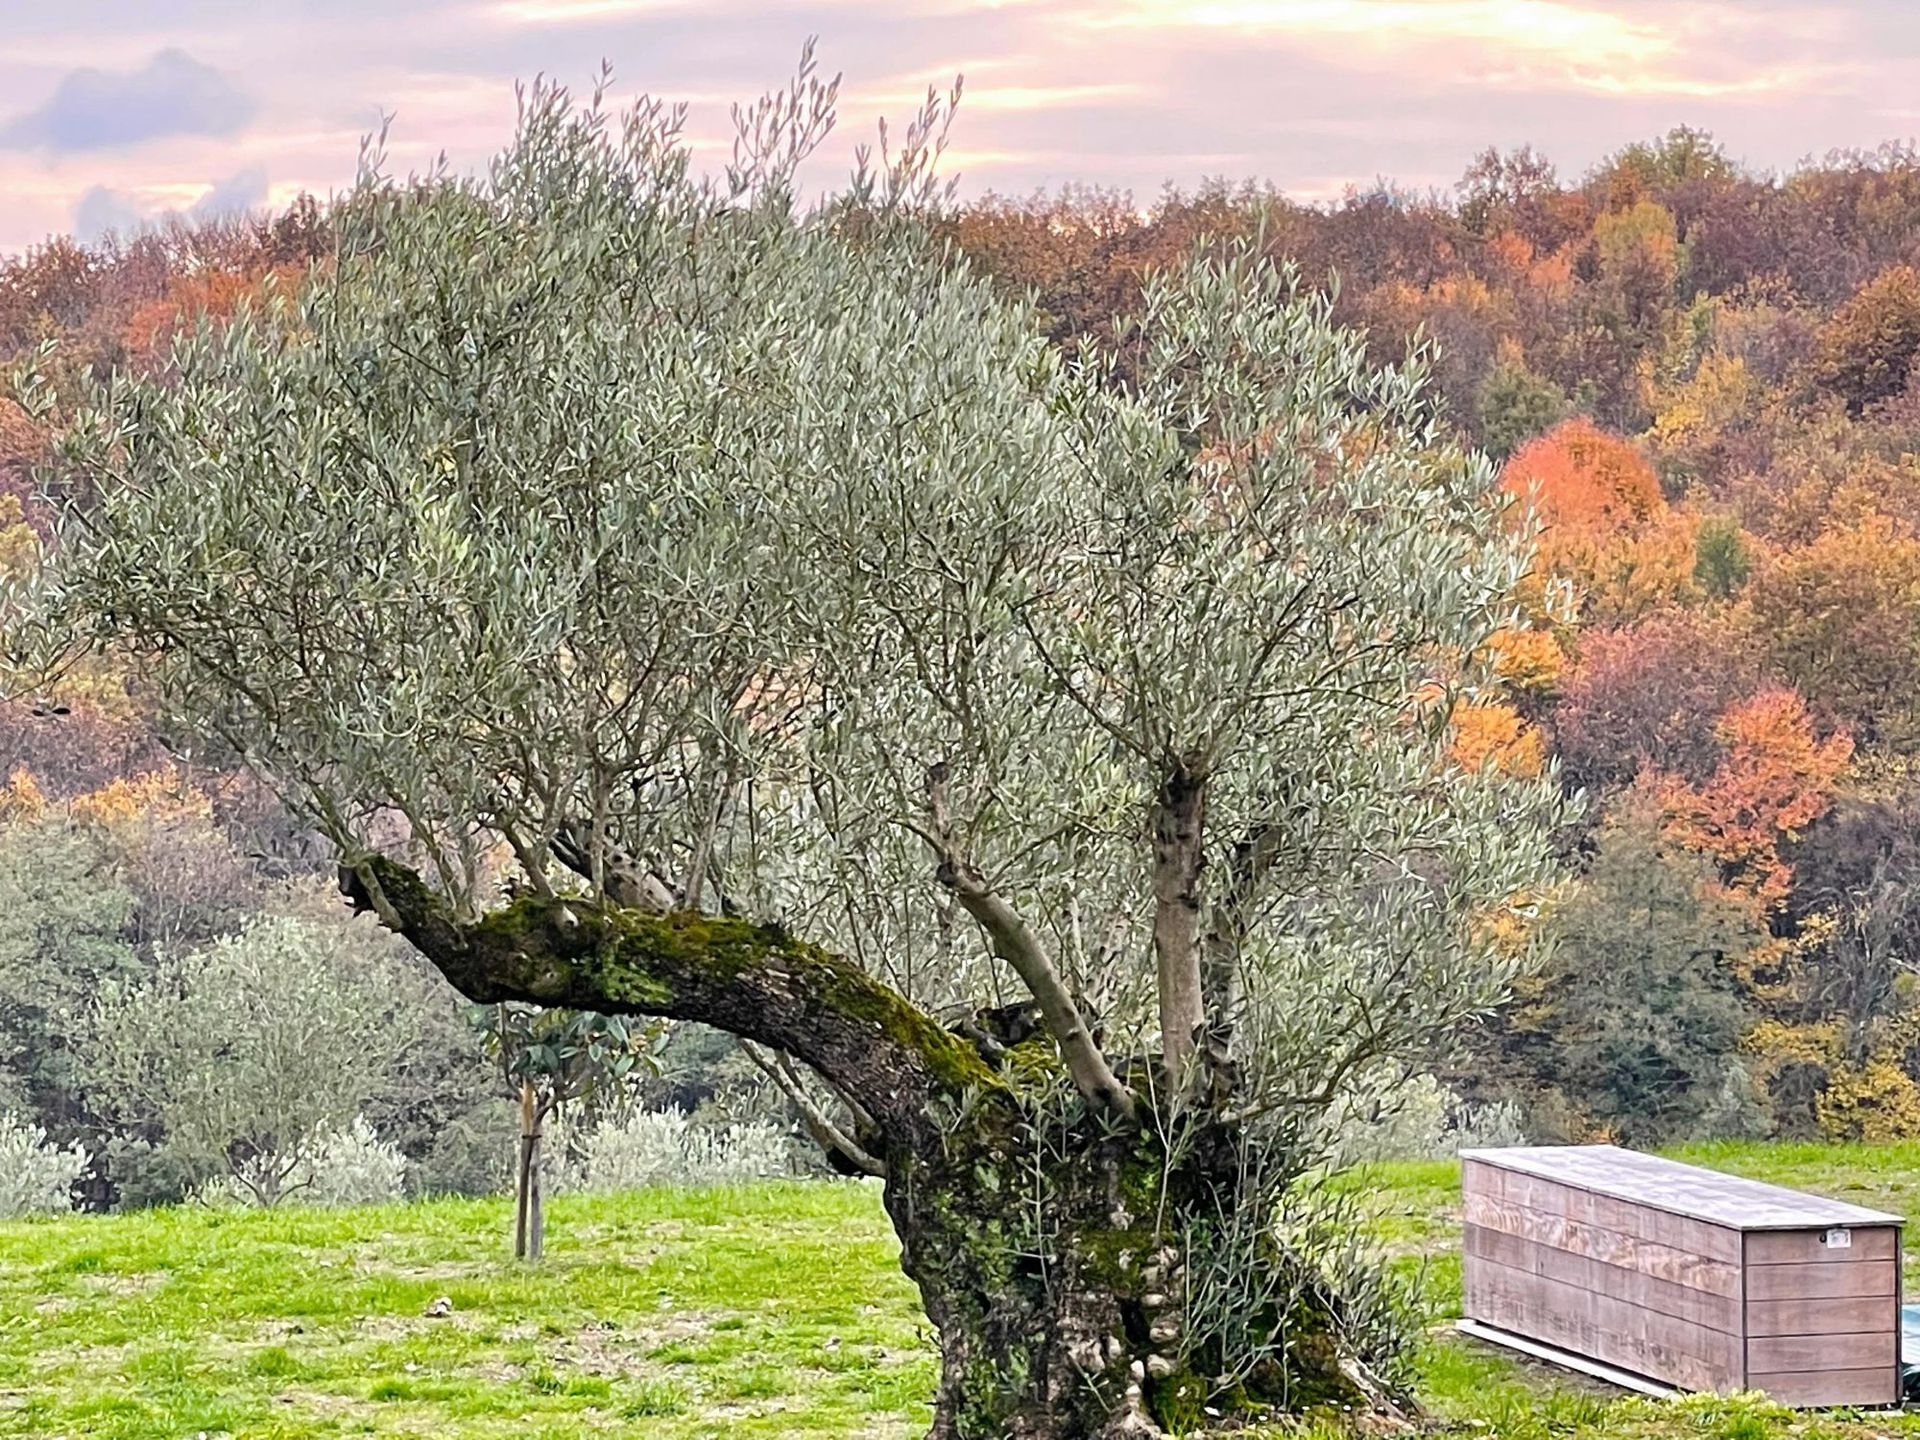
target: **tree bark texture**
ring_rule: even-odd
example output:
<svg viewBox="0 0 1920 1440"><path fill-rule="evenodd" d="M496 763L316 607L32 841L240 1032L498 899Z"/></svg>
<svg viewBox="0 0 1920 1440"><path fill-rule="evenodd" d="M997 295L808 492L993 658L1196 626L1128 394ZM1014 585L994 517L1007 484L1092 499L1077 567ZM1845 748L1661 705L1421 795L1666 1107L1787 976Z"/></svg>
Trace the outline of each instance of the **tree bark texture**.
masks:
<svg viewBox="0 0 1920 1440"><path fill-rule="evenodd" d="M1200 936L1206 788L1205 764L1197 760L1181 760L1170 765L1152 809L1154 918L1153 927L1164 1065L1169 1094L1182 1097L1190 1087L1196 1045L1206 1017L1202 982Z"/></svg>
<svg viewBox="0 0 1920 1440"><path fill-rule="evenodd" d="M656 914L549 897L525 897L478 921L462 921L407 868L378 858L342 874L343 890L410 940L467 996L484 1004L505 1000L703 1021L812 1065L863 1114L859 1140L886 1169L884 1203L902 1243L902 1260L940 1337L942 1363L931 1440L1119 1440L1207 1428L1215 1412L1249 1415L1311 1399L1359 1399L1336 1363L1337 1302L1306 1280L1286 1291L1285 1311L1253 1319L1275 1346L1273 1357L1248 1359L1194 1326L1197 1266L1214 1263L1223 1222L1265 1202L1244 1184L1248 1160L1237 1132L1190 1110L1168 1124L1135 1123L1082 1095L1045 1033L962 1038L856 967L769 925L698 915ZM1279 1273L1293 1262L1274 1245L1259 1260Z"/></svg>

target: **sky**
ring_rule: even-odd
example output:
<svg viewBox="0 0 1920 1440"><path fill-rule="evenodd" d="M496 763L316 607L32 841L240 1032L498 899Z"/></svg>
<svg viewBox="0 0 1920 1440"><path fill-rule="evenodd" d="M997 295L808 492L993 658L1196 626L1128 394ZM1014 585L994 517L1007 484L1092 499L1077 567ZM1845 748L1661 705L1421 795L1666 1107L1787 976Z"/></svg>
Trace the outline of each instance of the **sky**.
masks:
<svg viewBox="0 0 1920 1440"><path fill-rule="evenodd" d="M1920 0L0 0L0 251L17 251L62 231L91 238L167 217L282 206L303 190L324 196L353 181L361 139L390 115L390 170L424 169L442 152L457 169L479 165L512 131L515 81L545 75L584 90L606 61L617 98L645 93L688 104L696 163L719 165L730 142L729 105L784 83L810 35L824 70L844 74L839 126L826 152L847 157L884 116L908 119L927 89L965 75L965 95L944 167L965 193L1025 194L1073 180L1126 190L1146 204L1168 183L1190 188L1207 177L1256 178L1312 202L1385 178L1417 190L1450 187L1481 149L1532 144L1572 177L1623 145L1684 124L1710 129L1732 155L1759 170L1920 134Z"/></svg>

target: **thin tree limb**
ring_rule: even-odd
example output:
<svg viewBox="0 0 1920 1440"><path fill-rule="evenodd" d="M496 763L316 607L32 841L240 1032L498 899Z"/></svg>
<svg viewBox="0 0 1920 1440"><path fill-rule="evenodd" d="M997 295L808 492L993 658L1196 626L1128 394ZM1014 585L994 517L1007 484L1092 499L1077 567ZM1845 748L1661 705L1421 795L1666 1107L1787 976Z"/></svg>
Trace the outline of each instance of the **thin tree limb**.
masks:
<svg viewBox="0 0 1920 1440"><path fill-rule="evenodd" d="M1095 1042L1077 1004L1036 935L1006 899L993 889L979 869L957 849L946 790L947 772L943 762L928 768L927 788L930 828L918 831L934 847L937 859L936 878L983 929L995 954L1013 969L1032 995L1078 1089L1090 1101L1132 1118L1136 1112L1135 1102Z"/></svg>
<svg viewBox="0 0 1920 1440"><path fill-rule="evenodd" d="M771 1056L749 1041L739 1040L739 1045L751 1062L767 1076L795 1107L813 1138L824 1147L837 1151L849 1162L868 1175L883 1178L888 1174L886 1165L844 1132L809 1096L784 1055L778 1052Z"/></svg>

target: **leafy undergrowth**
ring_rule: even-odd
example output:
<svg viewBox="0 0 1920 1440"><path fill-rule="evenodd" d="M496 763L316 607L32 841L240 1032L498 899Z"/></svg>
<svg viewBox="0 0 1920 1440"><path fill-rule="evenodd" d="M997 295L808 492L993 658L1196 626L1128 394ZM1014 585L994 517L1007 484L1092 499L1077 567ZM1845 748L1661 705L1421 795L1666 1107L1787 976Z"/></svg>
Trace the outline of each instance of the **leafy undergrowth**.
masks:
<svg viewBox="0 0 1920 1440"><path fill-rule="evenodd" d="M190 1209L0 1224L0 1435L134 1440L353 1436L516 1437L914 1437L925 1430L936 1365L929 1339L873 1186L819 1183L558 1199L553 1203L547 1262L535 1270L502 1259L509 1210L503 1202L446 1201L348 1211L214 1212ZM1457 1169L1451 1164L1371 1166L1342 1180L1368 1204L1393 1263L1421 1277L1428 1314L1422 1366L1430 1432L1444 1440L1849 1440L1920 1435L1920 1416L1795 1413L1753 1398L1645 1401L1457 1337L1449 1330L1459 1302ZM1920 1213L1920 1147L1740 1146L1683 1149L1681 1157L1903 1213ZM1323 1440L1376 1429L1332 1415L1273 1435ZM448 1316L426 1314L441 1295L453 1302Z"/></svg>

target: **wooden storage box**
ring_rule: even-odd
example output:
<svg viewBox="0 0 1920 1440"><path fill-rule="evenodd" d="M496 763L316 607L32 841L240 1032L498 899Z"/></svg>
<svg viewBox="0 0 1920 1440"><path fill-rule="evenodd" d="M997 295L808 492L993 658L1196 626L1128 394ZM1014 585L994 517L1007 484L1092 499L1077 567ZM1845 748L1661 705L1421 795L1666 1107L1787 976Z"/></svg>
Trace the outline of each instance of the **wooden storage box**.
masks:
<svg viewBox="0 0 1920 1440"><path fill-rule="evenodd" d="M1900 1399L1900 1217L1609 1146L1565 1146L1463 1151L1464 1237L1464 1316L1481 1326L1684 1390L1721 1392L1757 1388L1790 1405L1893 1405Z"/></svg>

